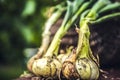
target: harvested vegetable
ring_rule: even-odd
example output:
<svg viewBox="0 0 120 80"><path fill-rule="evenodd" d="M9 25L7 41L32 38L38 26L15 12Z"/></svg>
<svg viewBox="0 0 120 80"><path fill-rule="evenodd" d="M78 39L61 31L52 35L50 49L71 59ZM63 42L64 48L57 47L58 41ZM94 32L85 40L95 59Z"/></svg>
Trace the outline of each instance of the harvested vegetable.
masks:
<svg viewBox="0 0 120 80"><path fill-rule="evenodd" d="M99 76L99 73L100 69L98 60L94 57L90 48L89 41L90 32L89 29L89 23L96 20L98 17L99 16L98 13L102 8L110 4L110 1L109 0L103 1L104 0L100 0L96 2L90 10L86 10L81 16L80 21L80 29L78 30L79 36L78 45L76 51L76 53L72 54L74 53L70 54L73 56L70 58L68 57L64 62L62 68L62 72L64 76L68 79L72 79L71 78L75 79L90 80L97 80ZM75 56L77 57L74 57Z"/></svg>
<svg viewBox="0 0 120 80"><path fill-rule="evenodd" d="M39 76L48 77L57 77L55 76L59 77L59 74L61 69L62 63L56 58L58 54L58 51L60 43L61 38L65 35L67 31L71 26L78 16L80 12L79 13L77 12L77 16L76 16L72 18L71 16L75 14L76 14L76 11L77 9L74 10L73 5L71 1L67 1L68 5L67 11L65 17L61 26L55 35L53 40L50 45L47 51L42 58L38 59L33 62L32 69L33 73ZM79 5L82 5L80 4L84 2L81 0ZM76 4L75 1L74 4ZM79 0L75 0L77 1ZM81 11L83 11L82 9Z"/></svg>
<svg viewBox="0 0 120 80"><path fill-rule="evenodd" d="M113 3L108 0L84 0L77 0L71 1L67 0L67 12L66 13L63 21L62 24L56 33L52 41L49 46L49 41L50 35L49 30L50 28L62 14L62 13L66 8L62 8L63 5L59 7L58 11L55 13L53 15L48 21L46 24L45 30L43 34L43 39L42 44L37 54L32 57L28 62L27 66L29 71L40 77L56 79L61 79L61 74L66 78L64 79L75 80L73 79L92 80L97 80L99 77L100 71L99 60L95 58L91 50L89 42L90 32L89 28L90 24L96 24L116 17L120 17L120 12L112 12L108 14L103 14L114 9L118 9L120 7L120 3ZM80 21L79 23L80 29L77 28L77 32L79 35L78 44L76 49L69 47L68 52L67 50L66 54L62 54L58 55L59 51L59 47L61 42L62 37L66 34L68 30L78 18L80 15Z"/></svg>
<svg viewBox="0 0 120 80"><path fill-rule="evenodd" d="M38 53L31 58L29 60L27 64L27 67L30 72L32 72L32 66L34 61L42 57L45 53L47 49L50 42L49 43L50 39L50 29L52 25L56 22L65 10L66 8L65 7L65 3L62 3L54 7L55 11L57 8L57 12L56 10L48 20L45 25L45 29L43 33L42 44L39 49Z"/></svg>

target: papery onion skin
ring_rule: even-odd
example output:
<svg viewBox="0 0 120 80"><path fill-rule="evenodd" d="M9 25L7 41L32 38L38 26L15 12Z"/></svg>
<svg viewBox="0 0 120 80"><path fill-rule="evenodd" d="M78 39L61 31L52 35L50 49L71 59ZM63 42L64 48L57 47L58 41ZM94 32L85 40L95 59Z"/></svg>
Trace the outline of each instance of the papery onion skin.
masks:
<svg viewBox="0 0 120 80"><path fill-rule="evenodd" d="M32 68L33 73L37 75L38 76L48 77L52 77L56 75L57 75L57 74L59 70L60 68L61 70L61 62L57 59L49 57L44 57L35 61L34 62Z"/></svg>
<svg viewBox="0 0 120 80"><path fill-rule="evenodd" d="M64 76L68 79L78 79L79 77L79 73L78 75L77 71L75 67L75 64L74 64L70 62L64 62L62 69L62 72Z"/></svg>
<svg viewBox="0 0 120 80"><path fill-rule="evenodd" d="M80 58L76 60L76 67L77 71L79 74L82 80L97 80L99 76L99 71L98 66L94 63L95 62L90 59L86 58Z"/></svg>
<svg viewBox="0 0 120 80"><path fill-rule="evenodd" d="M75 65L76 57L76 51L74 49L70 55L69 57L68 55L68 59L67 57L62 66L62 73L65 77L66 78L71 80L72 79L78 79L80 77L78 73L77 72Z"/></svg>
<svg viewBox="0 0 120 80"><path fill-rule="evenodd" d="M32 66L35 60L37 60L39 57L37 55L33 55L35 56L31 57L27 63L27 68L30 72L34 72L32 70Z"/></svg>
<svg viewBox="0 0 120 80"><path fill-rule="evenodd" d="M64 56L65 58L65 54L60 54L56 57L62 62L65 60Z"/></svg>
<svg viewBox="0 0 120 80"><path fill-rule="evenodd" d="M63 63L68 56L69 55L64 54L60 54L56 57Z"/></svg>
<svg viewBox="0 0 120 80"><path fill-rule="evenodd" d="M100 73L98 65L93 61L90 59L89 61L92 71L91 70L91 75L90 80L98 80L99 76L99 71Z"/></svg>

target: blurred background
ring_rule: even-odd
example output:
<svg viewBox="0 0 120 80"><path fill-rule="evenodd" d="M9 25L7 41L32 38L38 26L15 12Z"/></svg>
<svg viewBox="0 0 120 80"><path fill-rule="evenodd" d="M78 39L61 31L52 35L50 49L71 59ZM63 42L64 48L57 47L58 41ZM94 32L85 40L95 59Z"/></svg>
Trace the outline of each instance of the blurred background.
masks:
<svg viewBox="0 0 120 80"><path fill-rule="evenodd" d="M23 70L26 70L25 55L26 54L24 54L27 48L37 48L40 46L41 42L41 34L44 28L45 27L43 27L46 20L49 16L48 10L50 7L55 5L59 3L61 1L53 0L0 0L0 80L11 80L19 77L22 72L23 74Z"/></svg>

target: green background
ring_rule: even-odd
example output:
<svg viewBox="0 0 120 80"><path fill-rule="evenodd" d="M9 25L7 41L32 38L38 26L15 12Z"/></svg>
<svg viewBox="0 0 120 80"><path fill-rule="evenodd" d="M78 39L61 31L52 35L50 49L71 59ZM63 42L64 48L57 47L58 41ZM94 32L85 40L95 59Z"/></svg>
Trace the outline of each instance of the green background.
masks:
<svg viewBox="0 0 120 80"><path fill-rule="evenodd" d="M26 71L26 56L30 56L28 55L25 56L25 53L28 48L34 49L39 47L41 43L41 40L42 32L44 28L44 24L48 17L49 12L49 8L59 3L61 1L53 0L0 0L0 80L10 80L18 78L23 72L25 69Z"/></svg>

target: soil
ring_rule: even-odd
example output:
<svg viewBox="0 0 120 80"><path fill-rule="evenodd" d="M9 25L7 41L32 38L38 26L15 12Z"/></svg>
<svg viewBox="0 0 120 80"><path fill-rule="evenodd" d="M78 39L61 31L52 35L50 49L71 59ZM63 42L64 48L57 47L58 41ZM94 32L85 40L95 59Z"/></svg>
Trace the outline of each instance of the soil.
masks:
<svg viewBox="0 0 120 80"><path fill-rule="evenodd" d="M108 69L104 71L105 72L101 74L99 80L120 80L120 70L118 69ZM34 76L30 77L22 77L15 80L57 80L55 79L47 78L47 79L39 77ZM64 80L66 79L61 79Z"/></svg>

